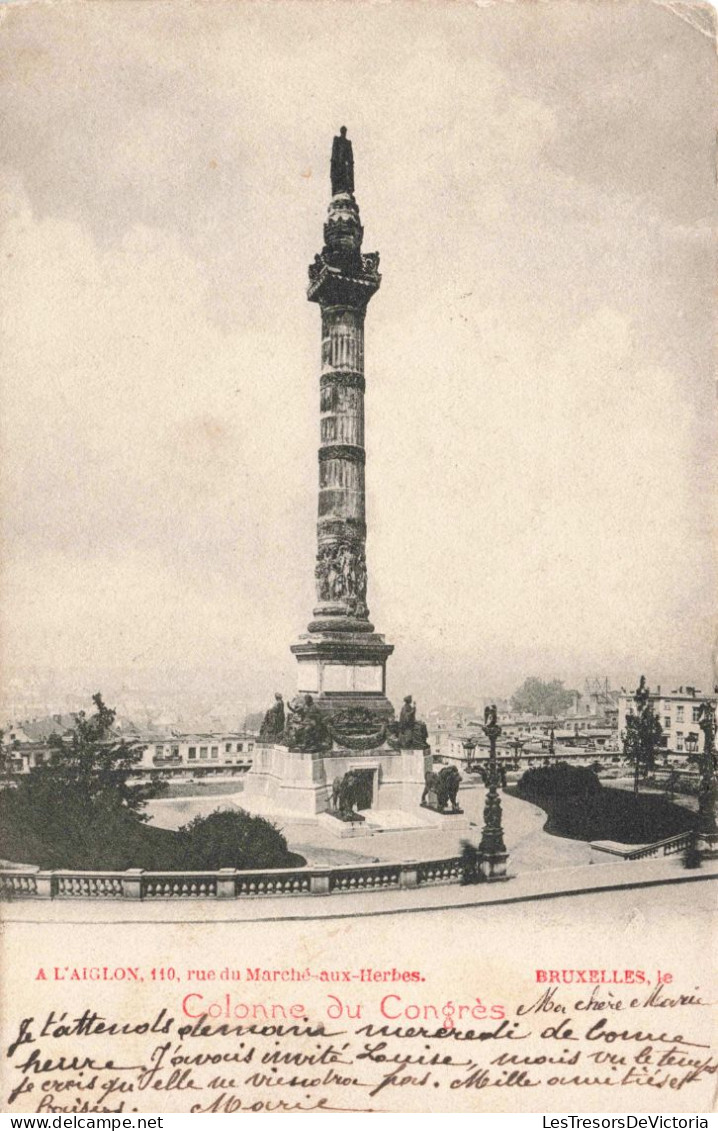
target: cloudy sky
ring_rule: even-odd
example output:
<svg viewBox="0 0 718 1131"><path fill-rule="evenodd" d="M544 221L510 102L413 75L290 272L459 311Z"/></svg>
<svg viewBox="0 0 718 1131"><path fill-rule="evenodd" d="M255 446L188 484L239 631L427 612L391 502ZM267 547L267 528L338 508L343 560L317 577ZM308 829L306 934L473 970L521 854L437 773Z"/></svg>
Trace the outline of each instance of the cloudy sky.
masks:
<svg viewBox="0 0 718 1131"><path fill-rule="evenodd" d="M412 690L424 705L510 691L528 673L575 682L589 675L708 685L715 632L713 254L716 61L709 10L656 3L497 3L133 2L97 0L96 4L9 4L1 28L3 414L3 655L6 678L36 666L100 687L115 679L220 685L259 705L295 680L288 645L305 627L312 611L318 405L319 311L305 300L306 266L321 247L332 135L345 123L353 142L366 249L381 251L383 282L367 321L367 446L371 618L397 649L389 668L392 699Z"/></svg>

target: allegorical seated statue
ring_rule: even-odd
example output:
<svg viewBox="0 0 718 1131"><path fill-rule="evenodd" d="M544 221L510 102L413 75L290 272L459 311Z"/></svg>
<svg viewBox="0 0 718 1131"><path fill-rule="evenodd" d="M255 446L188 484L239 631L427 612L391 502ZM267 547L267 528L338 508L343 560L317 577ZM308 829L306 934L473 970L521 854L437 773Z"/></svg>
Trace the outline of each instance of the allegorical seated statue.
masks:
<svg viewBox="0 0 718 1131"><path fill-rule="evenodd" d="M284 732L285 722L285 713L283 697L280 693L275 693L275 703L265 714L260 730L259 737L260 741L270 742L281 741Z"/></svg>
<svg viewBox="0 0 718 1131"><path fill-rule="evenodd" d="M428 745L428 732L425 722L416 720L416 708L411 695L405 696L398 721L387 724L387 740L392 749L426 749Z"/></svg>
<svg viewBox="0 0 718 1131"><path fill-rule="evenodd" d="M420 720L415 723L413 731L413 749L425 749L429 747L428 738L428 731L426 723Z"/></svg>
<svg viewBox="0 0 718 1131"><path fill-rule="evenodd" d="M411 695L406 695L404 699L399 718L399 736L402 746L410 747L413 739L414 728L416 721L416 708Z"/></svg>
<svg viewBox="0 0 718 1131"><path fill-rule="evenodd" d="M450 765L442 768L438 773L430 771L426 774L424 790L421 799L421 806L440 812L444 812L450 802L454 814L462 812L458 804L458 792L461 782L461 777L456 766Z"/></svg>
<svg viewBox="0 0 718 1131"><path fill-rule="evenodd" d="M288 704L288 714L284 728L283 740L290 750L297 752L324 751L331 748L332 740L327 723L321 711L315 704L311 695L307 694L298 696Z"/></svg>

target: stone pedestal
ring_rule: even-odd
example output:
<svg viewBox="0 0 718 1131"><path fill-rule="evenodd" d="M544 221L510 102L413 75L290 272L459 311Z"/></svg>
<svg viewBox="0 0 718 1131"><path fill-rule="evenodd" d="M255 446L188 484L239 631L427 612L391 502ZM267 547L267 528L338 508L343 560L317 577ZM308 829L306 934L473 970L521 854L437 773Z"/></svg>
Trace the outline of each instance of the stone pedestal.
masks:
<svg viewBox="0 0 718 1131"><path fill-rule="evenodd" d="M510 879L507 873L508 857L508 852L501 853L482 854L479 865L480 873L484 880L490 882Z"/></svg>
<svg viewBox="0 0 718 1131"><path fill-rule="evenodd" d="M230 899L235 898L236 892L236 870L231 868L222 868L217 879L216 894L216 898L221 899L225 898Z"/></svg>
<svg viewBox="0 0 718 1131"><path fill-rule="evenodd" d="M393 717L394 710L386 695L386 662L394 647L385 643L384 637L376 633L344 632L323 631L306 633L290 648L298 662L297 692L311 694L322 711L331 715L353 708L365 708L376 714L379 728L381 721Z"/></svg>
<svg viewBox="0 0 718 1131"><path fill-rule="evenodd" d="M40 898L52 899L52 873L38 870L35 875L36 887L36 895Z"/></svg>
<svg viewBox="0 0 718 1131"><path fill-rule="evenodd" d="M713 859L718 858L718 832L697 831L696 835L695 844L703 859Z"/></svg>
<svg viewBox="0 0 718 1131"><path fill-rule="evenodd" d="M422 815L425 819L427 824L435 828L443 830L454 830L459 831L468 830L472 827L472 823L463 811L464 810L452 812L450 809L443 812L422 805L421 810Z"/></svg>
<svg viewBox="0 0 718 1131"><path fill-rule="evenodd" d="M327 780L324 768L324 755L316 752L295 753L280 745L255 744L253 764L244 781L243 805L251 812L278 812L295 814L299 816L314 817L328 808L331 791L331 779Z"/></svg>
<svg viewBox="0 0 718 1131"><path fill-rule="evenodd" d="M333 781L352 770L363 770L367 776L367 788L371 788L371 804L364 812L369 817L371 810L413 810L417 808L427 772L431 766L430 750L392 750L386 746L365 750L333 749L327 753L290 751L285 745L255 744L253 766L245 778L241 806L252 812L311 818L329 812Z"/></svg>
<svg viewBox="0 0 718 1131"><path fill-rule="evenodd" d="M339 820L329 812L325 812L317 818L319 827L325 830L337 839L348 839L373 835L375 830L364 821L358 823Z"/></svg>
<svg viewBox="0 0 718 1131"><path fill-rule="evenodd" d="M142 877L144 873L142 869L132 868L134 869L126 869L121 878L122 892L123 898L128 899L134 899L138 900L142 898L141 887Z"/></svg>

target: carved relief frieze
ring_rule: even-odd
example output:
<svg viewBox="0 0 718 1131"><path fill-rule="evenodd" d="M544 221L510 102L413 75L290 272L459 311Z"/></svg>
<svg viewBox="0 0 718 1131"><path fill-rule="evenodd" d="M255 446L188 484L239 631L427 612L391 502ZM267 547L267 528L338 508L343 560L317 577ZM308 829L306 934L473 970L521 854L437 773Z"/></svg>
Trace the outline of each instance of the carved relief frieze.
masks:
<svg viewBox="0 0 718 1131"><path fill-rule="evenodd" d="M364 547L344 541L322 545L318 550L315 573L317 597L320 602L347 602L358 615L366 615L367 572Z"/></svg>

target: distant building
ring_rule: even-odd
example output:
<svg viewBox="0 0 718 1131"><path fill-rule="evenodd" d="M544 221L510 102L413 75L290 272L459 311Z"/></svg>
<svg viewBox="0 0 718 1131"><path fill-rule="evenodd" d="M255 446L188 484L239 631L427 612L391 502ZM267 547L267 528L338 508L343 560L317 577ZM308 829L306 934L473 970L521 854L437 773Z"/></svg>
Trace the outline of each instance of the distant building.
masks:
<svg viewBox="0 0 718 1131"><path fill-rule="evenodd" d="M20 744L16 738L15 743L8 752L6 764L7 768L11 774L22 774L27 773L32 769L41 764L48 758L50 751L47 743L24 742Z"/></svg>
<svg viewBox="0 0 718 1131"><path fill-rule="evenodd" d="M56 714L43 716L38 718L7 722L4 726L4 742L10 746L21 746L46 743L52 735L63 735L75 725L75 716L71 714Z"/></svg>
<svg viewBox="0 0 718 1131"><path fill-rule="evenodd" d="M618 712L618 692L610 690L608 680L587 681L584 693L575 692L565 713L559 715L537 715L514 711L510 699L495 697L484 698L476 709L458 717L445 710L429 718L429 741L435 758L465 764L467 755L464 745L468 737L477 743L471 760L478 763L488 757L488 741L483 732L484 706L495 705L502 732L498 745L498 757L510 759L521 767L542 764L550 757L556 760L616 760L620 751L617 726ZM553 753L549 752L553 733Z"/></svg>
<svg viewBox="0 0 718 1131"><path fill-rule="evenodd" d="M619 756L614 732L611 728L585 725L581 728L575 725L567 726L564 720L532 718L528 723L515 722L502 725L502 733L497 745L497 754L500 760L507 760L521 767L545 764L548 760L573 761L616 760ZM479 723L459 729L452 729L441 733L429 732L429 739L434 756L448 762L467 763L467 752L464 745L468 738L475 743L470 761L477 763L487 760L489 755L489 743ZM551 730L555 733L553 753L550 752Z"/></svg>
<svg viewBox="0 0 718 1131"><path fill-rule="evenodd" d="M166 770L213 770L229 767L248 769L251 764L256 735L245 732L209 733L173 734L162 739L157 736L140 739L146 743L141 764L141 769Z"/></svg>
<svg viewBox="0 0 718 1131"><path fill-rule="evenodd" d="M142 771L163 771L171 775L190 769L210 773L229 768L242 772L251 766L256 734L249 731L201 731L184 732L139 726L129 718L119 717L112 726L112 736L127 743L130 748L143 750L138 769ZM51 752L49 741L52 735L67 736L75 726L77 716L57 714L20 722L5 723L3 741L9 759L8 764L12 774L24 774L48 759Z"/></svg>
<svg viewBox="0 0 718 1131"><path fill-rule="evenodd" d="M573 702L569 714L578 718L592 718L610 726L616 726L619 691L611 689L607 678L600 679L595 678L586 680L583 692L573 691Z"/></svg>
<svg viewBox="0 0 718 1131"><path fill-rule="evenodd" d="M658 718L663 729L662 748L670 752L679 753L691 753L699 750L700 730L698 723L698 713L704 696L700 689L690 686L680 687L676 690L663 691L660 685L649 695L649 702ZM621 691L618 701L618 728L621 738L625 733L627 716L635 713L634 692Z"/></svg>

